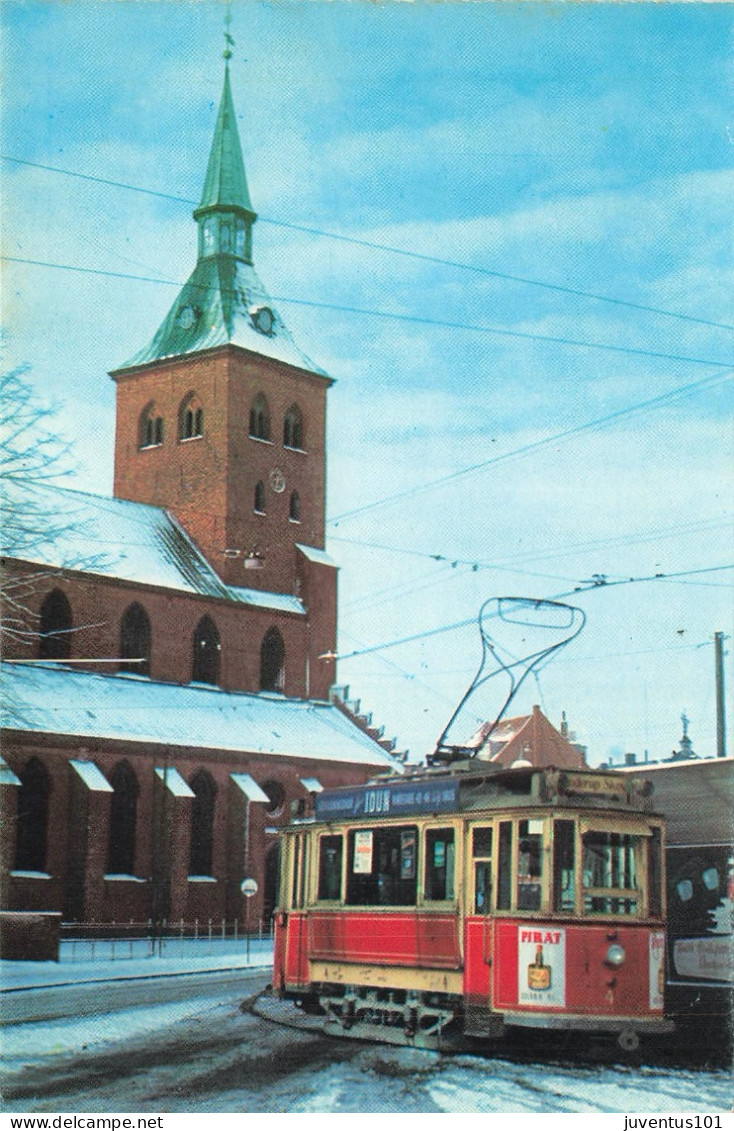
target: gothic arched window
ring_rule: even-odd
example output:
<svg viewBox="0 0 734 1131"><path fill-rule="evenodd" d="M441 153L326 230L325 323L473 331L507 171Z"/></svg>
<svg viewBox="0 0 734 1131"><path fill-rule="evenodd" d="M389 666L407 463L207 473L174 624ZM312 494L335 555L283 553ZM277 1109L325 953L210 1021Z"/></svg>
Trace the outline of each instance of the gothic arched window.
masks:
<svg viewBox="0 0 734 1131"><path fill-rule="evenodd" d="M139 424L139 444L141 448L161 445L163 443L164 425L163 418L158 408L154 402L150 402L141 413Z"/></svg>
<svg viewBox="0 0 734 1131"><path fill-rule="evenodd" d="M214 621L206 614L199 622L193 635L193 664L192 681L217 685L219 680L221 646L219 634Z"/></svg>
<svg viewBox="0 0 734 1131"><path fill-rule="evenodd" d="M181 404L179 411L179 439L184 440L203 437L203 423L204 415L200 400L195 392L190 392Z"/></svg>
<svg viewBox="0 0 734 1131"><path fill-rule="evenodd" d="M18 790L17 801L17 828L15 862L15 870L44 872L46 868L49 804L51 785L49 774L44 765L38 758L32 756L19 774L21 784Z"/></svg>
<svg viewBox="0 0 734 1131"><path fill-rule="evenodd" d="M298 406L294 404L287 410L284 420L283 442L286 447L297 449L303 449L303 417L301 411Z"/></svg>
<svg viewBox="0 0 734 1131"><path fill-rule="evenodd" d="M260 690L282 692L285 685L285 648L282 636L278 629L274 627L268 631L263 639L261 647L260 682Z"/></svg>
<svg viewBox="0 0 734 1131"><path fill-rule="evenodd" d="M45 598L40 609L39 632L39 655L40 659L55 660L69 659L71 653L71 638L73 626L71 606L65 594L59 589L54 589Z"/></svg>
<svg viewBox="0 0 734 1131"><path fill-rule="evenodd" d="M212 875L214 828L216 785L211 775L203 769L196 772L189 783L194 795L191 805L191 831L189 875L208 876Z"/></svg>
<svg viewBox="0 0 734 1131"><path fill-rule="evenodd" d="M135 772L126 760L116 765L110 778L113 792L110 802L107 872L113 874L135 875L135 855L137 804L139 786Z"/></svg>
<svg viewBox="0 0 734 1131"><path fill-rule="evenodd" d="M250 412L250 424L249 431L251 437L263 440L270 440L270 416L268 402L264 395L260 393L254 399Z"/></svg>
<svg viewBox="0 0 734 1131"><path fill-rule="evenodd" d="M130 605L124 613L121 621L120 638L120 671L127 671L146 676L150 674L151 638L151 628L149 618L144 608L137 602ZM125 662L143 659L144 663Z"/></svg>
<svg viewBox="0 0 734 1131"><path fill-rule="evenodd" d="M254 495L254 510L259 513L265 513L266 509L266 502L265 487L263 482L259 481L256 485Z"/></svg>
<svg viewBox="0 0 734 1131"><path fill-rule="evenodd" d="M289 514L290 521L300 522L301 516L301 511L300 498L297 491L293 491L290 497Z"/></svg>

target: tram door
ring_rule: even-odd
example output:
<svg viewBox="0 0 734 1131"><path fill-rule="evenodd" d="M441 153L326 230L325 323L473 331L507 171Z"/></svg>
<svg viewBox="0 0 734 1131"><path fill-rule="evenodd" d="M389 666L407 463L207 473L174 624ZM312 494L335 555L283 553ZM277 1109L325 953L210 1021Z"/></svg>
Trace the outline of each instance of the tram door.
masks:
<svg viewBox="0 0 734 1131"><path fill-rule="evenodd" d="M466 990L476 1004L491 1005L491 989L492 905L494 834L493 826L476 824L469 829L469 851L467 855L469 872L467 890L465 956L466 964Z"/></svg>

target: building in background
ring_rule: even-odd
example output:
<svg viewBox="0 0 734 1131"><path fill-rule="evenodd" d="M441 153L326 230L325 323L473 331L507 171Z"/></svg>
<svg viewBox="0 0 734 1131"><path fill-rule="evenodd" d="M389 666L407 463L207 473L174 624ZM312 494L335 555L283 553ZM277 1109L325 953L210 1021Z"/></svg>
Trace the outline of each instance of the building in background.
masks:
<svg viewBox="0 0 734 1131"><path fill-rule="evenodd" d="M54 535L5 546L6 591L19 595L4 670L2 906L10 910L60 910L65 919L82 922L245 919L244 879L255 879L258 889L247 910L252 924L268 920L275 901L279 825L309 810L314 794L326 786L354 784L400 767L391 742L329 693L335 677L338 571L325 550L326 394L333 380L302 353L253 269L253 211L246 179L227 69L201 201L194 213L198 235L197 265L152 340L112 373L117 389L114 499L27 482L9 488L5 507L43 519Z"/></svg>

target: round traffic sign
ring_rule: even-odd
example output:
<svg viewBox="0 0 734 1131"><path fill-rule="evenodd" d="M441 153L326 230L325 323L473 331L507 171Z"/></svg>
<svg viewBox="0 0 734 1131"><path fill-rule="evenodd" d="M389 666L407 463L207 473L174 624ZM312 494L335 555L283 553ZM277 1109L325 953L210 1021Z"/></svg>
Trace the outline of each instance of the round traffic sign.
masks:
<svg viewBox="0 0 734 1131"><path fill-rule="evenodd" d="M256 880L252 878L247 878L242 881L241 888L244 895L249 898L255 895L258 890L258 885Z"/></svg>

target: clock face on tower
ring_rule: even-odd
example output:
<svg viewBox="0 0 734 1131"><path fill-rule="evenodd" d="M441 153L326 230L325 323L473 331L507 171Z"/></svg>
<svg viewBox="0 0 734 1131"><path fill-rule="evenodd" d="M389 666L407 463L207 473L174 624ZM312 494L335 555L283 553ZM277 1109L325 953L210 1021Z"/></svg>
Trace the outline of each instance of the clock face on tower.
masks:
<svg viewBox="0 0 734 1131"><path fill-rule="evenodd" d="M191 329L194 325L197 319L197 313L195 309L192 305L186 303L179 311L176 320L179 327L185 330Z"/></svg>
<svg viewBox="0 0 734 1131"><path fill-rule="evenodd" d="M272 311L268 306L263 306L251 311L251 316L256 329L265 334L270 334L274 326L274 316Z"/></svg>
<svg viewBox="0 0 734 1131"><path fill-rule="evenodd" d="M276 468L270 472L269 479L272 489L279 494L285 490L286 484L285 478L281 470Z"/></svg>

